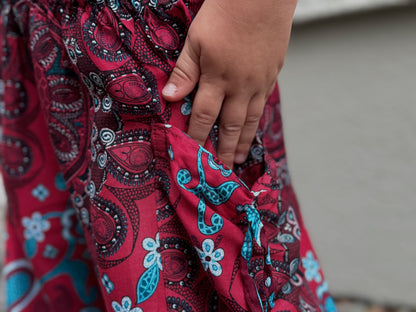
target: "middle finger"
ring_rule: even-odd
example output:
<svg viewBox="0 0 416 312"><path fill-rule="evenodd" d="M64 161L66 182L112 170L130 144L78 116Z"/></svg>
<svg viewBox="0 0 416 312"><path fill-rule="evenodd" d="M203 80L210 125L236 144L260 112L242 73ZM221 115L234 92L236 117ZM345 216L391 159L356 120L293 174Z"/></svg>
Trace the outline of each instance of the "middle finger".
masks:
<svg viewBox="0 0 416 312"><path fill-rule="evenodd" d="M240 96L230 96L225 98L220 114L219 139L217 153L219 159L226 164L229 168L233 168L235 153L239 140L241 132L245 122L246 118L248 101L247 98Z"/></svg>

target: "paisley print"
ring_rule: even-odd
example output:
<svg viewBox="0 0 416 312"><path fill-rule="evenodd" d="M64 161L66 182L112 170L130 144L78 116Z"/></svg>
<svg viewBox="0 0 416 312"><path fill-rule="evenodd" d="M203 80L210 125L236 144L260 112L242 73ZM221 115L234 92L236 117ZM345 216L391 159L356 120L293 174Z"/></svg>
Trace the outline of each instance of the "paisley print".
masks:
<svg viewBox="0 0 416 312"><path fill-rule="evenodd" d="M118 22L111 9L105 6L103 6L101 10L97 9L93 9L89 12L87 11L81 20L85 44L87 47L87 52L90 57L94 59L99 59L105 62L102 66L105 66L118 67L127 61L130 57L127 50L131 44L131 34L128 30L124 28L122 24Z"/></svg>
<svg viewBox="0 0 416 312"><path fill-rule="evenodd" d="M113 98L118 101L122 103L130 104L131 105L136 104L140 104L144 105L149 103L152 99L152 94L148 92L147 87L146 87L142 78L136 74L130 74L117 78L110 82L107 86L107 90L111 93Z"/></svg>
<svg viewBox="0 0 416 312"><path fill-rule="evenodd" d="M324 276L304 226L288 172L282 131L278 88L269 98L247 161L231 170L216 158L218 126L213 127L206 146L202 147L185 134L192 109L193 93L181 101L167 104L161 96L161 90L168 78L182 49L187 31L203 0L99 0L95 1L3 0L1 4L0 28L2 39L0 57L0 166L8 197L6 256L4 275L6 279L8 311L188 311L237 311L241 312L256 311L336 311Z"/></svg>
<svg viewBox="0 0 416 312"><path fill-rule="evenodd" d="M40 65L46 70L50 70L59 55L59 48L57 43L55 39L51 36L47 27L43 26L38 28L36 34L33 35L31 42L30 48L35 58Z"/></svg>
<svg viewBox="0 0 416 312"><path fill-rule="evenodd" d="M51 102L51 112L62 113L74 113L82 110L83 102L82 92L79 85L78 81L69 77L56 77L49 82L49 86Z"/></svg>
<svg viewBox="0 0 416 312"><path fill-rule="evenodd" d="M116 253L125 240L128 226L126 217L120 209L114 204L108 201L100 199L99 197L94 197L94 206L98 208L92 212L93 225L92 226L96 243L96 248L102 257L106 257Z"/></svg>

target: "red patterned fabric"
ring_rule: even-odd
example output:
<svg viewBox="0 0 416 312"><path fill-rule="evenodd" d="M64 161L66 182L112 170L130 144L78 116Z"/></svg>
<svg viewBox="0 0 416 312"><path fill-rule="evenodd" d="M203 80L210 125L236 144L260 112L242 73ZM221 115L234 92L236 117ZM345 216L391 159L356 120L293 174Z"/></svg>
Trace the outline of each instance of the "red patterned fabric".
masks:
<svg viewBox="0 0 416 312"><path fill-rule="evenodd" d="M4 272L6 278L8 311L116 311L336 311L302 221L287 169L277 88L268 100L260 126L246 162L229 171L215 156L219 128L214 126L204 149L185 134L192 105L192 95L177 103L166 103L160 94L180 52L189 26L201 4L201 0L144 0L52 1L45 0L12 2L2 0L0 25L2 37L0 79L1 165L8 198L7 225L7 256Z"/></svg>

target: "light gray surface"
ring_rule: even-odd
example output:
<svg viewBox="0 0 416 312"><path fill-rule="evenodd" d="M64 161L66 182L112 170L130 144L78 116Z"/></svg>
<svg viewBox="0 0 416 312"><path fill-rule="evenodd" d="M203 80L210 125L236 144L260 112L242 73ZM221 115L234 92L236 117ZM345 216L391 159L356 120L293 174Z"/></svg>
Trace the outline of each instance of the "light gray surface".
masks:
<svg viewBox="0 0 416 312"><path fill-rule="evenodd" d="M295 22L301 22L319 19L319 18L348 13L388 6L404 5L408 4L411 0L298 0L297 8L295 14Z"/></svg>
<svg viewBox="0 0 416 312"><path fill-rule="evenodd" d="M307 223L326 272L333 293L354 295L384 302L416 305L416 246L415 242L416 212L416 7L342 19L331 20L317 24L305 25L294 30L284 69L280 77L280 85L282 94L286 141L291 172Z"/></svg>

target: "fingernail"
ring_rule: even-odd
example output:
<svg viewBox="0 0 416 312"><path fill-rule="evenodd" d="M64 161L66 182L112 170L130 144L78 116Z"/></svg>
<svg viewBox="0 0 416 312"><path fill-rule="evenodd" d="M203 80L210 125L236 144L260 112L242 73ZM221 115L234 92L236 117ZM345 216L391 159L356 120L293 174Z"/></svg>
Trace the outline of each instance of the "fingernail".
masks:
<svg viewBox="0 0 416 312"><path fill-rule="evenodd" d="M165 96L172 96L176 93L177 89L177 88L173 83L169 83L163 88L162 93Z"/></svg>
<svg viewBox="0 0 416 312"><path fill-rule="evenodd" d="M235 163L239 163L239 164L244 162L246 160L246 156L243 154L237 154L235 157Z"/></svg>

